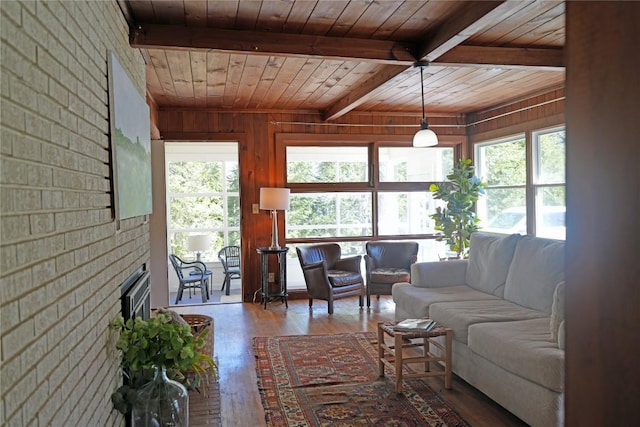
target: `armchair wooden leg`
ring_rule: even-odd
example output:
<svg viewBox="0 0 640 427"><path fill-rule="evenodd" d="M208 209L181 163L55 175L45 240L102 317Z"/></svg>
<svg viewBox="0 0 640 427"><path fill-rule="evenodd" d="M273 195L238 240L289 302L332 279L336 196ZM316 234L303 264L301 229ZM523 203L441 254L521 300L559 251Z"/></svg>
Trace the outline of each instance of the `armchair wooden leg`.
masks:
<svg viewBox="0 0 640 427"><path fill-rule="evenodd" d="M367 308L369 308L371 304L370 298L370 294L369 289L367 289L367 293L366 297L367 301Z"/></svg>
<svg viewBox="0 0 640 427"><path fill-rule="evenodd" d="M309 298L309 307L312 307L313 303L313 299L311 298Z"/></svg>
<svg viewBox="0 0 640 427"><path fill-rule="evenodd" d="M363 306L363 297L361 294L359 297L359 307L362 308Z"/></svg>
<svg viewBox="0 0 640 427"><path fill-rule="evenodd" d="M333 306L333 302L334 301L330 300L328 302L328 314L333 314L334 310Z"/></svg>

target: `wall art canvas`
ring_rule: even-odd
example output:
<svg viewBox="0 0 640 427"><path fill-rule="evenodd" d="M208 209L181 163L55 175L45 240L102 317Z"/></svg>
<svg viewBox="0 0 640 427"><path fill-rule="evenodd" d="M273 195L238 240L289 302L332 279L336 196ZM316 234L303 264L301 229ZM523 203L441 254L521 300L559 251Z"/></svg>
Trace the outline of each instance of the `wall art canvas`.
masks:
<svg viewBox="0 0 640 427"><path fill-rule="evenodd" d="M146 102L113 52L109 52L109 93L111 145L114 203L116 219L123 219L152 213L152 195L150 121L149 108Z"/></svg>

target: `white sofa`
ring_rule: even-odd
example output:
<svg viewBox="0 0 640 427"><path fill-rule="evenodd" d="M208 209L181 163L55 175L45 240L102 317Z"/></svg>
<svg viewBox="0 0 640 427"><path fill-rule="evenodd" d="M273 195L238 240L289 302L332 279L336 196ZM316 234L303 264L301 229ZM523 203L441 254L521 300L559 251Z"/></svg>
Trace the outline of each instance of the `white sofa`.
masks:
<svg viewBox="0 0 640 427"><path fill-rule="evenodd" d="M476 232L471 239L469 258L464 260L416 263L412 267L411 283L395 283L392 289L393 300L396 304L395 320L410 318L429 317L453 329L453 372L530 425L547 427L563 425L564 355L564 242L514 234L505 237Z"/></svg>

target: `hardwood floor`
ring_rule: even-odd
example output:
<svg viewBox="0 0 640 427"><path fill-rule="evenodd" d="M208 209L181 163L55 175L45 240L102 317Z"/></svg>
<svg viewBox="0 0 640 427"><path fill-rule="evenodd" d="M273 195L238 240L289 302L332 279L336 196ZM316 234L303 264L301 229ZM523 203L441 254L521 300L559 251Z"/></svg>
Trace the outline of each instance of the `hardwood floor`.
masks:
<svg viewBox="0 0 640 427"><path fill-rule="evenodd" d="M393 321L395 306L390 296L382 296L378 302L374 297L370 309L359 310L357 298L349 298L336 301L334 315L328 315L326 301L315 300L313 310L309 309L307 300L290 300L288 309L280 302L271 302L265 311L261 305L250 303L195 305L171 308L178 312L202 314L214 317L214 355L219 367L220 380L222 425L232 427L265 426L263 411L257 387L254 356L252 350L252 337L310 334L328 334L365 331L376 331L377 321ZM454 375L453 388L446 391L442 378L428 378L427 382L460 416L472 426L488 427L505 426L526 426L522 422Z"/></svg>

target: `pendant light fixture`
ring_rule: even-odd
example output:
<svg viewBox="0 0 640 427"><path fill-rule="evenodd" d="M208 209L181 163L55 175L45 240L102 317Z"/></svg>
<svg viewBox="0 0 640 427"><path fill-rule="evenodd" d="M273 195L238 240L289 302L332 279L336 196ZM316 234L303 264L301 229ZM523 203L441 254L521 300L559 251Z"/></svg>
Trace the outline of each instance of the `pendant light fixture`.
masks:
<svg viewBox="0 0 640 427"><path fill-rule="evenodd" d="M423 68L429 65L429 63L425 61L420 61L413 65L416 67L420 67L421 87L422 116L420 127L420 130L414 135L413 142L413 147L428 147L437 145L438 143L437 135L429 128L425 113L424 93L423 74Z"/></svg>

